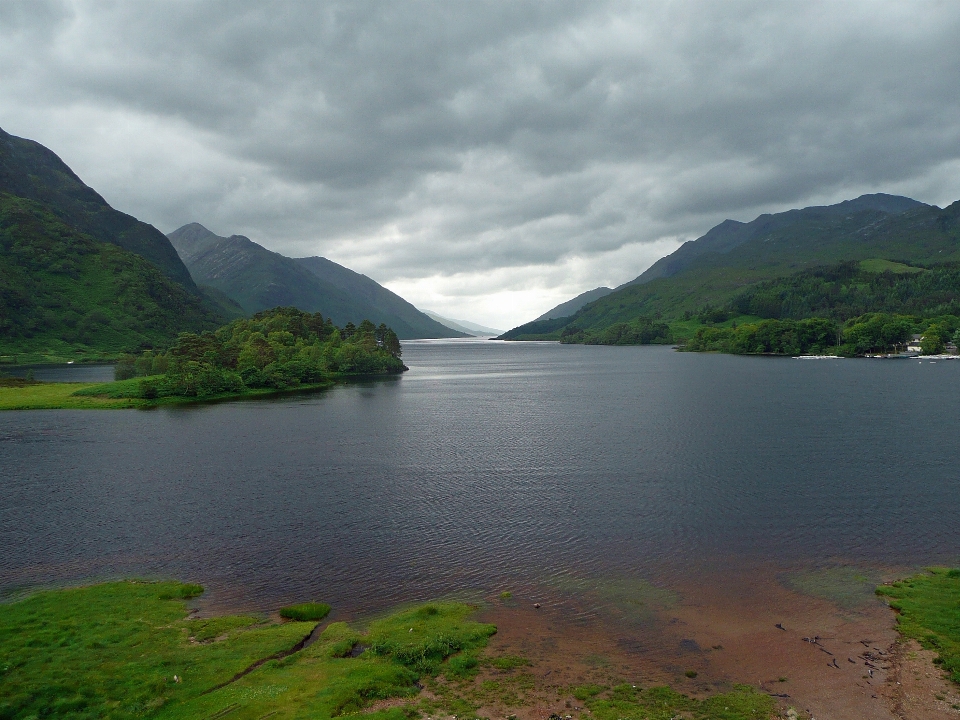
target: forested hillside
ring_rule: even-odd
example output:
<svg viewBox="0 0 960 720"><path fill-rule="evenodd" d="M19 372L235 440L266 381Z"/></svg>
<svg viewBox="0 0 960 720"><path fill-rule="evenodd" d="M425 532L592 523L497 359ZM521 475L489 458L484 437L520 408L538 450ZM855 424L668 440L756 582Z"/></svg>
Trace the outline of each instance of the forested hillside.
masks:
<svg viewBox="0 0 960 720"><path fill-rule="evenodd" d="M782 317L851 317L868 312L939 314L952 311L955 273L950 263L960 262L960 201L943 210L904 198L872 195L825 208L814 208L761 217L749 224L726 222L664 259L634 281L586 305L571 317L530 323L507 332L503 339L554 339L577 337L601 337L607 328L640 322L657 321L672 325L675 340L693 334L689 322L707 313L740 314L780 313ZM928 273L903 274L902 268L937 267Z"/></svg>
<svg viewBox="0 0 960 720"><path fill-rule="evenodd" d="M194 293L168 277L149 261L110 243L100 242L63 221L40 203L0 192L0 356L35 355L78 360L157 346L172 341L180 331L214 328L224 320L207 308Z"/></svg>
<svg viewBox="0 0 960 720"><path fill-rule="evenodd" d="M86 234L98 241L111 243L148 260L170 278L194 293L196 289L187 269L166 237L157 229L113 208L94 190L86 185L54 152L34 141L13 136L0 129L0 192L38 202L66 225Z"/></svg>

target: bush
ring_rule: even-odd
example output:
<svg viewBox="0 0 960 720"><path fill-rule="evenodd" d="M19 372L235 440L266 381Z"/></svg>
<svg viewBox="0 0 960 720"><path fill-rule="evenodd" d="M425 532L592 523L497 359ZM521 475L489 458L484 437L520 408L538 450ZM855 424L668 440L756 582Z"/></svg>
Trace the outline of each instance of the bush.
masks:
<svg viewBox="0 0 960 720"><path fill-rule="evenodd" d="M136 359L131 355L122 355L114 368L114 380L127 380L137 376Z"/></svg>
<svg viewBox="0 0 960 720"><path fill-rule="evenodd" d="M279 613L282 618L298 621L320 621L329 614L331 607L324 603L316 603L310 602L287 606L280 609Z"/></svg>

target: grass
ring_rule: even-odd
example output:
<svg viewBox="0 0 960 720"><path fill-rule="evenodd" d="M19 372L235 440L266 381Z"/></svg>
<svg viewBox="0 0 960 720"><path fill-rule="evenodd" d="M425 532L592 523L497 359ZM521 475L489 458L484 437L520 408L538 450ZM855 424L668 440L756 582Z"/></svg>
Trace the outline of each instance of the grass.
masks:
<svg viewBox="0 0 960 720"><path fill-rule="evenodd" d="M916 267L888 260L875 258L860 261L859 266L862 270L874 273L889 272L897 274L925 272L923 268Z"/></svg>
<svg viewBox="0 0 960 720"><path fill-rule="evenodd" d="M146 401L126 398L113 398L101 395L79 395L75 393L86 391L98 385L87 383L56 383L36 382L38 383L10 386L0 386L0 410L57 409L114 409L146 406Z"/></svg>
<svg viewBox="0 0 960 720"><path fill-rule="evenodd" d="M583 702L595 720L671 720L677 716L694 720L766 720L773 713L774 703L771 697L748 686L738 685L728 692L714 695L703 700L691 698L667 687L661 686L643 689L630 684L622 684L609 689L595 685L587 685L571 689L573 696Z"/></svg>
<svg viewBox="0 0 960 720"><path fill-rule="evenodd" d="M456 653L476 654L496 628L469 620L474 608L458 603L437 603L414 608L379 619L362 632L343 623L331 623L312 645L288 655L315 627L316 621L274 623L255 616L228 616L205 619L189 618L184 601L202 593L202 587L172 582L151 583L128 581L71 589L42 592L0 608L0 719L21 720L34 717L108 718L202 718L228 715L232 718L293 717L329 718L362 710L375 700L410 697L420 692L416 684L421 677L443 671ZM405 718L404 710L396 708L369 715L375 717ZM318 615L319 603L308 603L306 614ZM357 643L368 650L352 658ZM264 660L259 666L238 678L239 673Z"/></svg>
<svg viewBox="0 0 960 720"><path fill-rule="evenodd" d="M163 405L177 405L225 400L264 397L302 392L312 392L329 387L331 382L307 384L285 390L269 388L248 389L241 393L210 396L201 399L192 397L167 397L149 401L138 397L140 377L128 380L106 383L71 383L39 382L30 384L0 385L0 410L61 409L103 409L148 408Z"/></svg>
<svg viewBox="0 0 960 720"><path fill-rule="evenodd" d="M204 633L204 621L188 621L183 600L196 596L203 588L173 582L153 583L117 582L82 588L42 592L15 603L0 606L0 718L23 719L31 717L132 718L150 714L167 705L180 705L234 676L257 660L292 647L314 627L311 623L261 624L254 618L227 621Z"/></svg>
<svg viewBox="0 0 960 720"><path fill-rule="evenodd" d="M906 637L916 639L927 649L934 650L939 654L935 662L943 668L953 682L960 684L960 569L931 568L929 572L879 587L876 592L881 596L887 598L891 607L898 612L898 630Z"/></svg>
<svg viewBox="0 0 960 720"><path fill-rule="evenodd" d="M320 621L329 614L331 607L324 603L318 603L312 602L288 606L281 608L279 612L280 616L286 619L301 621Z"/></svg>
<svg viewBox="0 0 960 720"><path fill-rule="evenodd" d="M476 607L456 602L438 602L400 610L359 628L339 621L328 625L311 645L300 644L316 628L316 621L278 623L253 615L199 618L189 615L184 602L203 593L200 586L169 582L124 581L64 590L46 591L0 606L0 719L9 720L58 717L124 719L129 718L239 720L313 718L325 719L360 713L370 720L407 720L422 714L473 717L480 707L509 709L547 702L562 704L565 696L583 702L594 720L624 718L665 719L681 715L694 720L753 720L771 716L773 699L744 686L699 701L664 687L640 689L631 685L587 685L576 688L539 686L528 659L518 656L485 656L485 646L496 628L470 619ZM306 603L307 614L320 615L321 603Z"/></svg>

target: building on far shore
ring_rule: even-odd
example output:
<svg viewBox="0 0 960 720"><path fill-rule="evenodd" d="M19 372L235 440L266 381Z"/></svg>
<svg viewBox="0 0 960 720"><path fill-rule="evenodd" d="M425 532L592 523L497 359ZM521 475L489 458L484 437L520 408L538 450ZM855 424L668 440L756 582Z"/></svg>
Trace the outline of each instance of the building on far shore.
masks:
<svg viewBox="0 0 960 720"><path fill-rule="evenodd" d="M922 350L921 343L922 339L922 335L918 334L913 334L905 349L905 352L910 353L915 353L919 354Z"/></svg>

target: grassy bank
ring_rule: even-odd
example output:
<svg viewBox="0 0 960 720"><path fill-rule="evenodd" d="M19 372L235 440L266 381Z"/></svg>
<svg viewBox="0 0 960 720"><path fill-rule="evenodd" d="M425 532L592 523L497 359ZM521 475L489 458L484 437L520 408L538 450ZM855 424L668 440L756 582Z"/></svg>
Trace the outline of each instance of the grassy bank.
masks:
<svg viewBox="0 0 960 720"><path fill-rule="evenodd" d="M75 394L99 387L99 384L79 383L18 382L15 379L5 379L0 385L0 410L57 409L109 409L139 407L145 406L146 401L129 398L119 398L102 395L81 395Z"/></svg>
<svg viewBox="0 0 960 720"><path fill-rule="evenodd" d="M215 394L201 398L191 397L167 397L150 400L139 397L139 384L139 379L100 383L18 382L11 378L0 384L0 410L61 409L105 409L148 408L167 405L175 405L272 396L284 394L313 392L330 387L333 381L306 384L284 390L268 388L245 389L240 392Z"/></svg>
<svg viewBox="0 0 960 720"><path fill-rule="evenodd" d="M200 619L188 613L186 602L203 592L200 586L177 583L124 581L64 590L46 591L0 607L0 719L17 720L40 717L197 719L332 718L365 711L364 718L400 720L425 716L508 716L515 709L548 702L562 715L567 702L584 707L576 716L595 719L684 717L701 719L754 720L772 717L774 701L744 685L699 701L664 687L643 688L632 684L540 688L526 658L488 653L485 646L496 627L473 621L474 606L446 601L408 608L359 626L334 621L322 628L315 622L285 622L261 616L228 616ZM322 617L326 605L302 605Z"/></svg>
<svg viewBox="0 0 960 720"><path fill-rule="evenodd" d="M938 652L938 658L934 661L943 668L953 682L960 684L960 569L931 568L929 572L879 587L876 593L889 599L890 606L898 613L898 629L903 636L918 640L925 648Z"/></svg>

